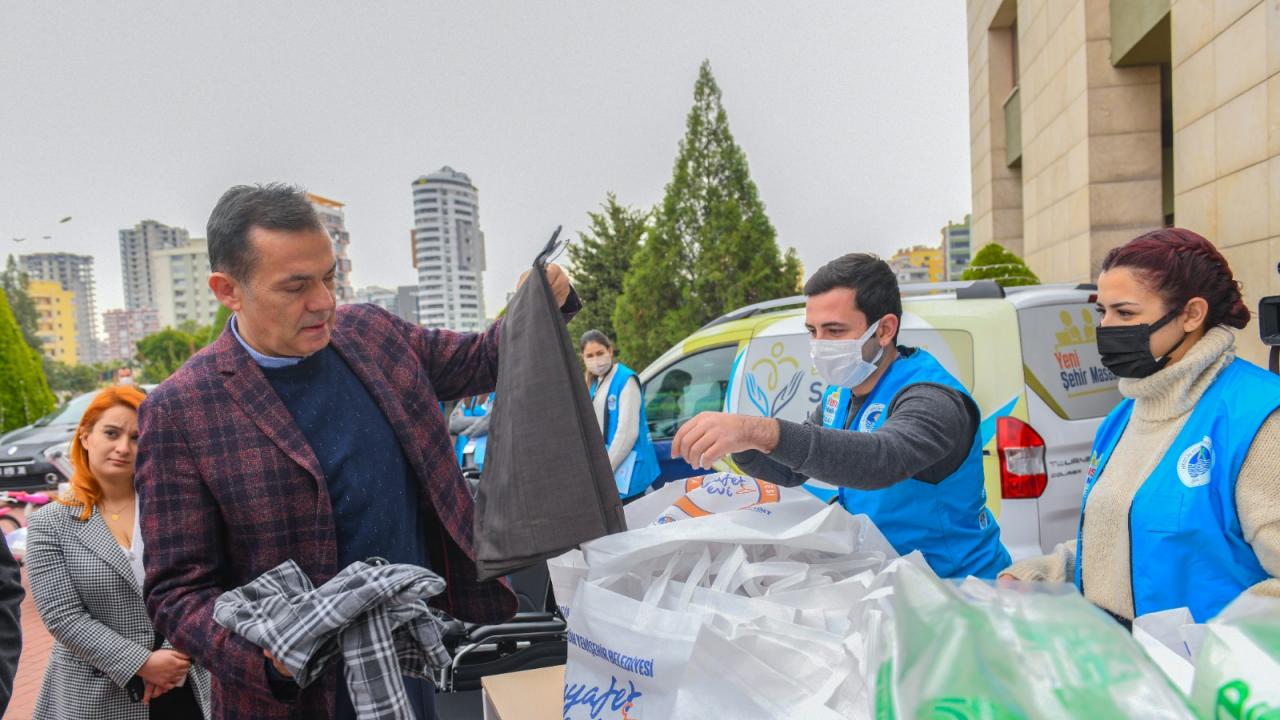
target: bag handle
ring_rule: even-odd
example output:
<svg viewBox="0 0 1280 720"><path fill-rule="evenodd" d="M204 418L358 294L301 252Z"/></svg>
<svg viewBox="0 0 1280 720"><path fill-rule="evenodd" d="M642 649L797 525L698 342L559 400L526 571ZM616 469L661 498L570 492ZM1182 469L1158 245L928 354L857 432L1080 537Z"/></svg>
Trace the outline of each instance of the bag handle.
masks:
<svg viewBox="0 0 1280 720"><path fill-rule="evenodd" d="M558 240L563 226L557 226L546 245L534 260L534 267L541 270L561 253L568 243L567 239L562 242Z"/></svg>

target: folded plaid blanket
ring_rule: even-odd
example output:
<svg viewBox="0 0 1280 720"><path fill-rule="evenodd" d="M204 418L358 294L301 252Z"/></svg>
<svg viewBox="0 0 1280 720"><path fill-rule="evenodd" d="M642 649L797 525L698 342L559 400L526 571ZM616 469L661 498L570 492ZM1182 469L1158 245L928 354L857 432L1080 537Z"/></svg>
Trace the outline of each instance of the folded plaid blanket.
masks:
<svg viewBox="0 0 1280 720"><path fill-rule="evenodd" d="M350 694L358 719L414 720L401 675L431 678L431 670L446 666L450 657L442 642L443 624L428 608L426 600L444 591L445 581L431 571L416 566L372 561L355 562L317 589L292 559L285 562L246 585L221 595L215 604L214 617L219 624L268 651L291 672L296 682L303 688L315 681L341 653Z"/></svg>

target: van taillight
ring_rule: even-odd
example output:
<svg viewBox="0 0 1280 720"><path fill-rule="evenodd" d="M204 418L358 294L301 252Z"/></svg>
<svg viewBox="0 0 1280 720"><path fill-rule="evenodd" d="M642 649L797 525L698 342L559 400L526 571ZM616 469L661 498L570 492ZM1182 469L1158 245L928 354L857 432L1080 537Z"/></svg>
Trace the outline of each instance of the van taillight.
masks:
<svg viewBox="0 0 1280 720"><path fill-rule="evenodd" d="M1040 435L1026 423L1014 417L1004 416L997 419L997 450L1000 466L1002 498L1007 499L1033 499L1041 496L1047 485L1047 475L1045 465L1045 445Z"/></svg>

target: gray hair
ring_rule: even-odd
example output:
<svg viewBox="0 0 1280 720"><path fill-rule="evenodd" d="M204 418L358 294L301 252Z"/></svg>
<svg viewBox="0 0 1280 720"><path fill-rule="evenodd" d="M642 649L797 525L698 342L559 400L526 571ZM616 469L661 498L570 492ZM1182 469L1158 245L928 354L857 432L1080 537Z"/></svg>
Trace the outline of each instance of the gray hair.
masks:
<svg viewBox="0 0 1280 720"><path fill-rule="evenodd" d="M223 272L240 281L246 281L258 260L249 239L249 232L253 227L286 231L325 230L316 212L303 188L281 183L273 183L265 185L236 185L223 194L212 212L207 225L208 248L211 270Z"/></svg>

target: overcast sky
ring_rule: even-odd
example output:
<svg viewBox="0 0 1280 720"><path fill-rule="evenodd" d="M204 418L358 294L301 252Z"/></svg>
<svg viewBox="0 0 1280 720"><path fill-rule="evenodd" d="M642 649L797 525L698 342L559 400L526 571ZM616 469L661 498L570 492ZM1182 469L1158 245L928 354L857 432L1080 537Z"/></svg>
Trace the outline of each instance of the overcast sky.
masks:
<svg viewBox="0 0 1280 720"><path fill-rule="evenodd" d="M411 181L446 164L468 173L480 191L480 223L487 242L486 294L490 316L556 224L576 232L611 190L626 204L649 207L661 200L682 134L700 61L710 59L735 134L783 247L797 248L808 272L835 255L857 249L888 253L903 245L938 242L940 227L970 210L965 9L960 0L855 0L792 3L727 1L457 2L105 2L4 0L0 8L0 251L9 252L68 251L95 255L99 312L123 305L117 231L149 217L201 236L216 197L236 182L288 181L346 203L355 286L416 283L410 252Z"/></svg>

